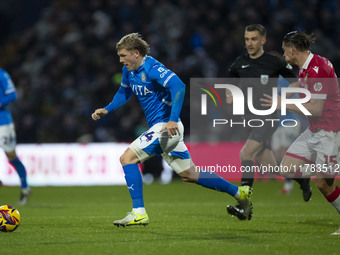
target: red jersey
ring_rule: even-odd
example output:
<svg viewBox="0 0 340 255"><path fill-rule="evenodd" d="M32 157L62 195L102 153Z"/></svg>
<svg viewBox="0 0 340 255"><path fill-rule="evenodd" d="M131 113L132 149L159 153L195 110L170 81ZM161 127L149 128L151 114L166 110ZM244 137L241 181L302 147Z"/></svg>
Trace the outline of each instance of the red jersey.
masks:
<svg viewBox="0 0 340 255"><path fill-rule="evenodd" d="M300 69L298 77L300 87L310 90L311 95L311 99L325 99L322 114L318 117L308 116L309 124L309 128L313 133L322 129L326 131L333 131L335 132L340 131L340 98L338 81L332 63L326 58L310 53L305 63Z"/></svg>

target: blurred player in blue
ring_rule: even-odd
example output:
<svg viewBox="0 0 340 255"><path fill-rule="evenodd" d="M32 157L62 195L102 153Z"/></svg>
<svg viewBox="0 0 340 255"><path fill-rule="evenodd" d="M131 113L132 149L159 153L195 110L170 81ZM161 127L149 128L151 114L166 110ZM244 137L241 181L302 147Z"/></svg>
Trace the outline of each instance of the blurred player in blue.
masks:
<svg viewBox="0 0 340 255"><path fill-rule="evenodd" d="M15 149L16 145L16 136L15 129L12 117L10 112L7 108L7 105L16 99L17 96L15 87L8 73L4 70L0 68L0 145L4 150L7 157L10 163L16 170L20 178L21 184L21 191L19 203L21 206L26 204L31 193L30 187L27 184L26 176L27 176L25 168L21 161L17 157Z"/></svg>
<svg viewBox="0 0 340 255"><path fill-rule="evenodd" d="M120 158L129 192L132 199L133 208L125 218L112 222L117 226L146 225L150 222L144 206L142 177L138 167L138 164L156 155L161 155L165 160L185 182L196 183L204 187L227 193L235 198L242 206L242 215L245 219L249 219L252 205L249 198L252 192L250 186L238 187L221 178L216 173L196 170L186 146L183 141L184 127L179 117L181 110L185 92L185 85L178 76L155 59L147 55L150 49L148 43L141 38L139 33L132 33L123 37L116 45L117 52L123 65L121 86L110 104L103 108L96 109L92 116L93 120L97 120L126 103L134 93L137 96L145 114L150 129L138 137L129 147Z"/></svg>

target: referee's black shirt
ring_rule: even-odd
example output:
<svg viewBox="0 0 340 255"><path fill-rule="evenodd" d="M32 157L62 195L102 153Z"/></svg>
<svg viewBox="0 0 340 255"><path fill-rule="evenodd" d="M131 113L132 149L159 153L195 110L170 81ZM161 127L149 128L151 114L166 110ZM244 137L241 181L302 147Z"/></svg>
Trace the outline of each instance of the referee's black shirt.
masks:
<svg viewBox="0 0 340 255"><path fill-rule="evenodd" d="M241 55L236 59L230 67L228 77L231 78L241 78L238 82L240 84L234 84L240 87L245 95L247 95L247 88L252 86L253 90L253 106L258 110L263 110L267 108L261 106L260 98L263 98L263 94L272 95L272 87L278 87L277 81L280 74L283 78L296 78L295 74L292 67L286 63L284 59L264 52L261 56L255 59L250 58L248 54ZM247 98L245 98L245 102L247 102ZM247 104L245 109L248 109Z"/></svg>

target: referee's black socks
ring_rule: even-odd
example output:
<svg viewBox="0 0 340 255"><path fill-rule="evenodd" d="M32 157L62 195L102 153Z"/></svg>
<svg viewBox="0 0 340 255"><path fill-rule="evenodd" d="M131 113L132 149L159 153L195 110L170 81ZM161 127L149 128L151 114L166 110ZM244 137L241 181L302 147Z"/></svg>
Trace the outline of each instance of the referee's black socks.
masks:
<svg viewBox="0 0 340 255"><path fill-rule="evenodd" d="M248 186L252 187L254 180L255 175L254 168L254 161L252 160L245 160L241 161L243 168L241 183L242 186Z"/></svg>

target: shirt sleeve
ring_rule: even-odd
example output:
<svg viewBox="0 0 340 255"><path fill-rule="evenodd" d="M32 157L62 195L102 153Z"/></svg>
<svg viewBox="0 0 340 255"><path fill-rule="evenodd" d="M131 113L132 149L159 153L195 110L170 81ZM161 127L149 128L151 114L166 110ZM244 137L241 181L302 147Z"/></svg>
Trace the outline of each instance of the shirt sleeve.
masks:
<svg viewBox="0 0 340 255"><path fill-rule="evenodd" d="M176 76L176 74L162 65L154 65L150 70L148 74L151 80L155 81L159 84L165 88L172 77Z"/></svg>
<svg viewBox="0 0 340 255"><path fill-rule="evenodd" d="M122 106L127 102L128 102L132 95L132 91L128 78L128 72L124 67L122 73L123 76L121 82L120 88L119 89L115 95L110 103L105 107L104 108L110 112L113 111Z"/></svg>
<svg viewBox="0 0 340 255"><path fill-rule="evenodd" d="M236 63L235 62L229 67L227 77L230 78L238 78L240 77L237 71L236 67Z"/></svg>
<svg viewBox="0 0 340 255"><path fill-rule="evenodd" d="M185 84L179 79L177 75L176 75L167 83L167 87L170 88L172 105L171 114L169 120L170 121L178 122L184 99L185 91Z"/></svg>
<svg viewBox="0 0 340 255"><path fill-rule="evenodd" d="M15 100L16 100L17 96L16 91L14 84L11 79L9 75L6 71L2 70L2 71L0 74L0 79L1 89L3 89L3 92L4 96L0 98L0 103L2 106L6 105Z"/></svg>
<svg viewBox="0 0 340 255"><path fill-rule="evenodd" d="M178 122L184 99L185 91L185 85L174 72L164 67L159 65L160 66L155 66L151 69L149 73L149 77L156 82L164 87L169 89L170 90L172 107L170 116L169 121L171 121Z"/></svg>
<svg viewBox="0 0 340 255"><path fill-rule="evenodd" d="M327 99L327 95L333 92L329 89L334 87L334 83L333 85L332 83L336 82L336 79L328 78L319 78L318 75L314 74L311 71L308 81L308 88L311 94L311 99L319 99L323 100Z"/></svg>
<svg viewBox="0 0 340 255"><path fill-rule="evenodd" d="M285 78L295 78L297 77L295 73L294 72L293 67L284 60L285 59L278 58L279 60L279 75L283 76Z"/></svg>

